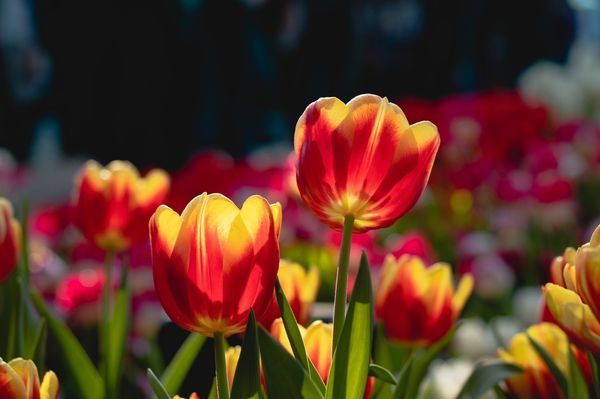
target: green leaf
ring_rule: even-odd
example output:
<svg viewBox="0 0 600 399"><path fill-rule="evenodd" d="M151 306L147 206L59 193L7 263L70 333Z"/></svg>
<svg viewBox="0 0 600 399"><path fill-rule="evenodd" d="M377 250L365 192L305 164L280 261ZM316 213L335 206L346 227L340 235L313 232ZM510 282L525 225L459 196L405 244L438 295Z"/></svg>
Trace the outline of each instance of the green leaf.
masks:
<svg viewBox="0 0 600 399"><path fill-rule="evenodd" d="M373 331L372 289L369 264L365 253L363 250L359 269L347 312L346 318L339 341L334 354L328 380L326 395L326 399L362 399L367 379L369 366Z"/></svg>
<svg viewBox="0 0 600 399"><path fill-rule="evenodd" d="M326 387L314 365L307 355L302 336L293 312L278 280L277 279L275 290L276 296L278 303L283 324L293 352L295 357L306 371L322 394L324 394Z"/></svg>
<svg viewBox="0 0 600 399"><path fill-rule="evenodd" d="M217 394L217 387L216 389L217 383L216 378L217 377L213 378L213 383L211 387L211 389L208 396L208 399L218 399Z"/></svg>
<svg viewBox="0 0 600 399"><path fill-rule="evenodd" d="M497 399L509 399L508 395L507 394L504 390L501 389L499 385L495 385L493 388L496 398Z"/></svg>
<svg viewBox="0 0 600 399"><path fill-rule="evenodd" d="M123 359L125 351L125 346L128 334L130 315L130 298L131 294L127 274L127 268L125 268L123 273L122 284L116 294L113 315L110 325L111 328L107 331L108 337L108 349L106 362L108 397L116 397L119 387L122 371Z"/></svg>
<svg viewBox="0 0 600 399"><path fill-rule="evenodd" d="M66 325L57 317L53 313L47 306L42 298L36 293L32 293L32 299L38 310L46 320L49 330L54 336L62 354L67 373L63 378L72 380L78 392L79 397L85 399L100 399L104 398L104 387L103 382L94 366L79 342Z"/></svg>
<svg viewBox="0 0 600 399"><path fill-rule="evenodd" d="M230 399L245 399L249 398L258 399L260 396L261 387L260 376L260 358L256 327L256 320L253 311L251 311L248 318L244 340L240 356L233 380Z"/></svg>
<svg viewBox="0 0 600 399"><path fill-rule="evenodd" d="M47 327L45 319L41 319L37 327L35 332L34 337L28 344L26 348L25 357L29 359L33 359L38 352L40 345L44 345L46 343L44 342L46 335Z"/></svg>
<svg viewBox="0 0 600 399"><path fill-rule="evenodd" d="M570 343L569 345L568 351L569 369L568 398L579 399L590 399L590 394L587 382L574 355Z"/></svg>
<svg viewBox="0 0 600 399"><path fill-rule="evenodd" d="M457 323L443 338L428 349L421 349L414 354L413 363L411 366L410 374L408 376L407 384L408 386L404 398L414 398L416 397L421 383L426 374L430 364L446 346L454 336L457 330L459 323Z"/></svg>
<svg viewBox="0 0 600 399"><path fill-rule="evenodd" d="M152 389L154 393L158 399L171 399L170 395L160 381L149 367L147 370L147 376L150 383Z"/></svg>
<svg viewBox="0 0 600 399"><path fill-rule="evenodd" d="M568 395L568 381L564 374L560 370L552 358L542 346L534 339L531 336L527 335L528 339L535 350L542 359L547 366L552 375L553 375L563 394L566 396Z"/></svg>
<svg viewBox="0 0 600 399"><path fill-rule="evenodd" d="M263 368L268 396L272 398L303 399L324 399L322 394L298 361L290 355L288 351L275 340L263 327L258 328L258 335Z"/></svg>
<svg viewBox="0 0 600 399"><path fill-rule="evenodd" d="M368 370L368 375L376 378L380 380L389 384L395 385L398 383L396 379L392 373L388 370L380 365L374 364L370 364Z"/></svg>
<svg viewBox="0 0 600 399"><path fill-rule="evenodd" d="M597 358L592 352L588 351L587 352L587 357L590 364L592 376L593 381L594 393L596 397L600 397L600 377Z"/></svg>
<svg viewBox="0 0 600 399"><path fill-rule="evenodd" d="M163 384L169 392L178 392L181 385L194 361L198 355L206 340L206 337L202 335L194 333L190 333L173 358L160 378Z"/></svg>
<svg viewBox="0 0 600 399"><path fill-rule="evenodd" d="M521 368L515 364L498 360L491 360L476 364L471 374L463 386L456 399L474 399L478 398L486 392L493 389L498 383L514 375L522 372Z"/></svg>
<svg viewBox="0 0 600 399"><path fill-rule="evenodd" d="M290 305L289 304L278 279L277 278L275 289L276 296L285 330L295 357L306 371L310 371L308 358L301 334L296 320Z"/></svg>
<svg viewBox="0 0 600 399"><path fill-rule="evenodd" d="M402 368L399 374L398 383L394 392L393 393L393 399L400 399L404 398L409 388L409 378L411 375L413 365L415 356L415 352L411 351Z"/></svg>

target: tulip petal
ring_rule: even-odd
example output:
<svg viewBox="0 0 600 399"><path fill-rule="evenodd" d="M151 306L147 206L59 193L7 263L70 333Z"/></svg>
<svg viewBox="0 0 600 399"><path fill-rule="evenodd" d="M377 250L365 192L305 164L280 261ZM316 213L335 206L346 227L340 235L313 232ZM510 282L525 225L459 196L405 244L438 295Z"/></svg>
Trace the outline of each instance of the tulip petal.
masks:
<svg viewBox="0 0 600 399"><path fill-rule="evenodd" d="M26 360L21 358L17 358L12 360L8 363L21 379L25 387L26 394L25 399L40 399L40 386L37 368L31 360Z"/></svg>
<svg viewBox="0 0 600 399"><path fill-rule="evenodd" d="M136 203L143 207L155 203L157 196L163 198L168 190L170 181L169 176L165 171L158 169L153 169L142 179L138 179L136 182L135 189Z"/></svg>
<svg viewBox="0 0 600 399"><path fill-rule="evenodd" d="M10 365L6 363L0 358L0 398L27 398L27 392L24 384L20 376Z"/></svg>
<svg viewBox="0 0 600 399"><path fill-rule="evenodd" d="M58 379L56 375L53 371L49 371L45 373L42 381L40 389L41 399L56 399L58 395L59 389L59 383Z"/></svg>
<svg viewBox="0 0 600 399"><path fill-rule="evenodd" d="M328 375L330 370L332 355L332 349L333 329L332 324L326 324L319 320L314 322L307 328L303 338L307 354L316 368L324 383L327 383Z"/></svg>
<svg viewBox="0 0 600 399"><path fill-rule="evenodd" d="M466 273L461 279L452 300L452 304L454 316L454 318L458 318L458 317L471 294L474 286L474 278L470 273Z"/></svg>

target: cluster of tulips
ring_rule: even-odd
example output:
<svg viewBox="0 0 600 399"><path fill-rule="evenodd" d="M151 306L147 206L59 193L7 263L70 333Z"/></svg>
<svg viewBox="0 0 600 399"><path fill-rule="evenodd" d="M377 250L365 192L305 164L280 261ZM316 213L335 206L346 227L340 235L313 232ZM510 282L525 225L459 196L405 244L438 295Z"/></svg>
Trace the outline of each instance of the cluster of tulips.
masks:
<svg viewBox="0 0 600 399"><path fill-rule="evenodd" d="M0 320L3 333L0 337L0 355L10 362L0 362L0 398L58 398L59 378L49 370L40 382L37 367L43 368L47 331L61 354L64 394L89 399L120 398L129 335L132 285L124 252L149 237L154 285L160 303L172 322L191 333L171 362L158 377L150 367L147 371L147 394L163 399L177 397L181 384L207 336L213 339L215 379L208 398L415 398L432 360L441 354L456 330L456 323L474 287L473 277L465 272L455 288L451 266L444 263L429 264L417 255L386 256L374 294L368 257L364 254L350 290L348 281L352 235L390 226L414 206L427 184L441 142L435 125L427 121L410 124L399 106L375 95L360 95L345 104L336 98L321 98L308 106L296 124L294 162L298 194L320 222L341 234L332 320L311 320L311 310L321 281L317 269L281 259L279 240L282 227L282 206L256 194L247 197L240 208L222 193L197 194L180 213L165 205L171 180L166 172L154 169L142 177L130 163L115 161L104 167L90 160L76 178L73 200L73 218L81 233L106 255L96 364L70 329L30 284L28 223L15 221L10 203L0 200ZM562 287L549 284L544 289L552 318L566 333L551 323L540 324L513 339L508 349L499 351L499 359L478 364L458 395L462 398L475 397L494 389L498 395L513 394L520 398L570 396L598 385L594 354L586 355L586 348L599 353L600 329L593 300L600 281L594 274L600 236L597 232L588 244L577 251L568 250L552 269L563 267ZM242 346L229 346L230 337L240 336ZM118 258L123 267L114 268Z"/></svg>

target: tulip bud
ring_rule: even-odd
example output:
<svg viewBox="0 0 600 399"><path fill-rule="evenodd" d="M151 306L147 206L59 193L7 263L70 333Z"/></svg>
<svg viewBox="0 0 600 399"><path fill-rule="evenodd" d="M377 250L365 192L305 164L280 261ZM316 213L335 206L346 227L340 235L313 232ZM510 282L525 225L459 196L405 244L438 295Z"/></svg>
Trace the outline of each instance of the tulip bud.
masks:
<svg viewBox="0 0 600 399"><path fill-rule="evenodd" d="M50 371L46 372L40 384L37 368L33 361L20 358L14 359L7 363L0 358L0 398L5 399L30 399L34 398L51 399L55 399L58 397L59 385L58 379L54 372Z"/></svg>

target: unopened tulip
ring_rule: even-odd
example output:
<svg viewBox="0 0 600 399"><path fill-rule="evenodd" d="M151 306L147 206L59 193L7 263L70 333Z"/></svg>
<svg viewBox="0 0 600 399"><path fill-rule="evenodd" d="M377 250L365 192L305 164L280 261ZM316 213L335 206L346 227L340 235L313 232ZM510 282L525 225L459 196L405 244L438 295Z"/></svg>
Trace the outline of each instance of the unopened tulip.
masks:
<svg viewBox="0 0 600 399"><path fill-rule="evenodd" d="M265 311L272 297L279 264L279 234L281 222L281 207L278 203L271 205L261 196L250 196L240 209L224 195L204 193L193 199L180 215L167 206L160 206L150 220L150 230L155 288L162 305L171 319L182 328L212 337L216 332L226 336L243 332L251 308L259 318Z"/></svg>
<svg viewBox="0 0 600 399"><path fill-rule="evenodd" d="M310 313L317 296L320 283L320 278L319 271L314 265L307 270L299 264L282 259L279 265L278 278L284 293L296 318L297 322L303 325L307 324L310 318ZM265 327L269 328L274 320L281 316L275 295L273 295L270 305L260 321Z"/></svg>
<svg viewBox="0 0 600 399"><path fill-rule="evenodd" d="M579 295L573 291L551 283L547 283L543 289L547 307L552 317L552 321L558 324L567 334L573 341L599 355L600 355L600 323L588 305L584 303Z"/></svg>
<svg viewBox="0 0 600 399"><path fill-rule="evenodd" d="M507 386L512 394L519 399L538 398L563 398L562 394L559 386L548 367L532 345L527 335L533 339L546 350L562 373L568 378L569 374L568 352L570 345L566 335L560 328L551 323L540 323L528 328L526 333L518 333L511 341L507 350L499 349L498 356L503 360L516 364L522 368L523 372L506 380ZM575 355L583 369L589 367L585 357ZM573 346L571 350L578 351Z"/></svg>
<svg viewBox="0 0 600 399"><path fill-rule="evenodd" d="M337 230L342 230L346 216L354 216L353 232L362 232L389 226L414 206L427 183L440 142L437 128L430 122L420 122L410 125L401 109L386 99L375 95L365 94L356 97L346 104L334 97L321 98L309 105L299 119L296 125L294 143L297 160L296 174L299 192L304 201L322 222Z"/></svg>
<svg viewBox="0 0 600 399"><path fill-rule="evenodd" d="M417 257L405 255L396 260L393 256L388 256L385 261L375 301L375 316L383 322L387 335L393 340L412 347L423 347L431 345L443 337L451 328L459 316L473 288L473 277L469 274L465 274L461 280L456 291L453 286L450 265L438 263L426 268L421 259Z"/></svg>
<svg viewBox="0 0 600 399"><path fill-rule="evenodd" d="M598 226L592 235L590 242L582 246L577 251L575 262L576 276L577 283L576 288L582 299L590 308L598 320L600 320L600 226Z"/></svg>
<svg viewBox="0 0 600 399"><path fill-rule="evenodd" d="M135 167L128 162L114 161L104 168L94 161L88 161L82 169L76 181L74 200L74 218L75 222L85 237L99 247L112 252L119 252L147 239L148 223L150 217L159 205L165 201L169 187L169 177L163 170L155 169L142 178Z"/></svg>
<svg viewBox="0 0 600 399"><path fill-rule="evenodd" d="M41 383L39 379L37 367L31 360L27 360L20 358L13 359L7 363L0 358L0 398L5 399L55 399L58 397L59 383L55 373L51 371L46 372Z"/></svg>
<svg viewBox="0 0 600 399"><path fill-rule="evenodd" d="M227 350L225 354L226 366L227 377L230 391L232 386L235 373L239 360L241 353L241 345L231 347Z"/></svg>
<svg viewBox="0 0 600 399"><path fill-rule="evenodd" d="M15 269L19 255L20 225L13 217L13 212L11 204L5 198L0 198L0 282L4 281L11 273Z"/></svg>

